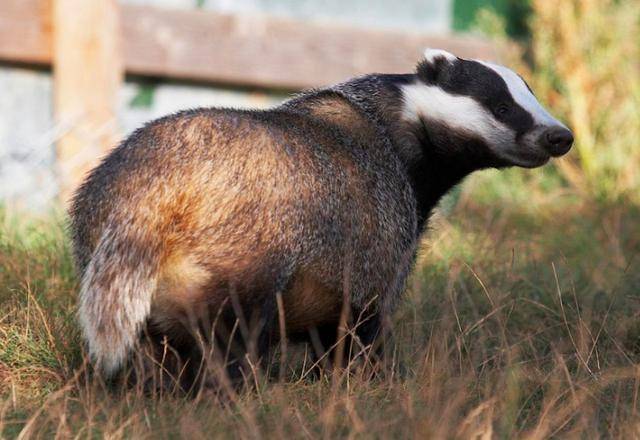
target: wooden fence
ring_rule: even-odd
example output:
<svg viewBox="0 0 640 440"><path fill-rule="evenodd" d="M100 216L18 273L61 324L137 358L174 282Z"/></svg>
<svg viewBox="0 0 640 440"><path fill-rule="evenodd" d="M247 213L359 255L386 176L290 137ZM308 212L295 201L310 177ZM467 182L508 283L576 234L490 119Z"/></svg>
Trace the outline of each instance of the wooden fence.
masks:
<svg viewBox="0 0 640 440"><path fill-rule="evenodd" d="M118 136L115 121L116 98L125 73L148 76L291 90L325 85L368 72L406 72L411 70L425 47L445 48L463 56L492 59L497 56L493 45L475 38L455 36L438 36L398 31L365 29L327 23L304 22L255 14L232 15L200 10L170 10L147 6L119 4L114 0L0 0L0 61L19 64L52 66L54 77L54 106L56 123L66 129L57 143L58 172L63 200L95 161L98 154L82 155L83 150L96 151L112 147Z"/></svg>

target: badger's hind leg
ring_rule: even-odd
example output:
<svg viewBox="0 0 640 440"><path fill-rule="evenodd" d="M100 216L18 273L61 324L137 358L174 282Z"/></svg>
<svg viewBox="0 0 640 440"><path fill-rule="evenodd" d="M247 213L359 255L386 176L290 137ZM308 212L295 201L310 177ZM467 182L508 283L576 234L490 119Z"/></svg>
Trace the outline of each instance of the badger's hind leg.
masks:
<svg viewBox="0 0 640 440"><path fill-rule="evenodd" d="M183 255L175 255L163 262L156 290L153 296L150 313L140 338L139 347L131 363L131 368L127 376L128 380L148 391L164 390L169 391L179 390L190 391L196 382L202 363L203 342L198 327L205 317L201 312L207 308L201 306L208 301L206 288L211 277L211 273L192 257Z"/></svg>
<svg viewBox="0 0 640 440"><path fill-rule="evenodd" d="M136 383L142 383L146 391L179 391L187 393L197 392L203 385L219 385L219 376L212 380L211 373L220 371L213 367L212 362L223 364L225 349L221 343L221 339L215 332L222 332L225 327L222 324L224 313L216 317L216 310L225 306L214 307L205 302L193 304L189 307L173 304L171 310L160 311L155 307L141 337L140 346L132 373ZM217 326L213 320L220 318L220 322Z"/></svg>
<svg viewBox="0 0 640 440"><path fill-rule="evenodd" d="M155 367L153 385L178 387L186 391L197 390L204 386L218 388L222 385L236 388L241 385L255 383L255 375L277 339L277 309L276 294L286 283L286 271L268 271L265 276L257 277L261 272L257 269L251 277L229 277L225 280L221 271L211 272L187 257L173 262L169 269L165 269L160 280L144 340L147 347L147 357Z"/></svg>
<svg viewBox="0 0 640 440"><path fill-rule="evenodd" d="M208 356L214 356L215 365L223 364L230 383L233 387L255 385L257 379L256 375L269 365L269 357L272 348L279 340L282 335L279 335L277 295L284 289L286 276L266 279L252 278L250 282L231 284L225 289L227 293L224 306L217 307L215 323L210 328L209 338L218 349L209 351Z"/></svg>
<svg viewBox="0 0 640 440"><path fill-rule="evenodd" d="M202 361L201 351L197 349L198 341L190 329L181 323L176 323L169 328L165 322L161 327L149 320L140 339L140 348L133 360L133 364L128 377L129 381L143 388L145 392L155 393L160 392L179 392L190 393L197 381L199 367Z"/></svg>

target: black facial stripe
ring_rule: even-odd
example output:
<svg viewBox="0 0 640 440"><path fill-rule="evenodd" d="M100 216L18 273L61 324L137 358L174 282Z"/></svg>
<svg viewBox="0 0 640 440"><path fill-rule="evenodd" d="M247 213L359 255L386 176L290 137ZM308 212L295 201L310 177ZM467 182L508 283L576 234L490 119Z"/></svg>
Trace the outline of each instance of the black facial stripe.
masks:
<svg viewBox="0 0 640 440"><path fill-rule="evenodd" d="M483 64L472 60L457 59L452 62L438 57L432 63L424 61L418 65L417 73L419 78L428 85L435 85L454 95L467 96L475 100L492 114L495 118L514 130L517 136L521 136L534 126L533 116L514 100L505 81L497 72ZM505 107L509 110L503 114L499 109Z"/></svg>

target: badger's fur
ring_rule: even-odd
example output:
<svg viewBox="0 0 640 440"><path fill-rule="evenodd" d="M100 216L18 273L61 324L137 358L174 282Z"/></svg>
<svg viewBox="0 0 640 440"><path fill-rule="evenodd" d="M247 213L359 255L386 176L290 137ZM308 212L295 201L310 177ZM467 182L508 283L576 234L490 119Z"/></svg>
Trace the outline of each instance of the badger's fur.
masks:
<svg viewBox="0 0 640 440"><path fill-rule="evenodd" d="M541 107L523 80L505 67L459 58L442 50L428 50L414 74L368 75L336 86L304 93L276 108L262 112L208 108L187 111L156 120L135 132L94 169L76 194L71 211L74 251L81 280L79 316L93 361L109 376L121 368L143 333L168 341L181 356L198 356L193 327L205 334L218 330L228 342L240 333L245 338L255 330L258 355L263 355L278 337L278 294L283 299L286 333L292 338L318 328L320 336L335 336L346 294L353 320L366 316L354 332L364 345L371 344L403 291L425 223L440 197L469 173L482 168L512 166L536 167L569 150L572 134Z"/></svg>

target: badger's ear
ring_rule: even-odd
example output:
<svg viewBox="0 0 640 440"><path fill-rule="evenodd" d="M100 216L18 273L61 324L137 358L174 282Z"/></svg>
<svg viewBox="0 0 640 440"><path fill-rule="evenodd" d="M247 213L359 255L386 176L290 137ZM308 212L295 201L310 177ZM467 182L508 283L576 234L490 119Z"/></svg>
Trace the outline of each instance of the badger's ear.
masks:
<svg viewBox="0 0 640 440"><path fill-rule="evenodd" d="M418 74L422 80L428 83L436 83L441 72L451 65L458 59L456 56L442 49L437 49L427 48L424 52L424 59L419 62L417 69Z"/></svg>
<svg viewBox="0 0 640 440"><path fill-rule="evenodd" d="M441 49L427 48L424 52L424 60L428 63L435 63L437 59L441 58L444 60L451 62L457 59L457 57L449 52Z"/></svg>

